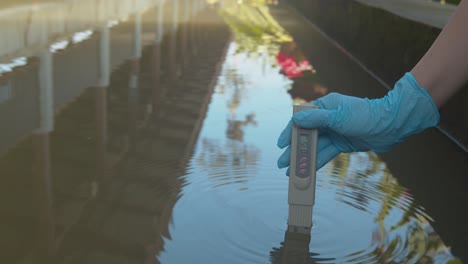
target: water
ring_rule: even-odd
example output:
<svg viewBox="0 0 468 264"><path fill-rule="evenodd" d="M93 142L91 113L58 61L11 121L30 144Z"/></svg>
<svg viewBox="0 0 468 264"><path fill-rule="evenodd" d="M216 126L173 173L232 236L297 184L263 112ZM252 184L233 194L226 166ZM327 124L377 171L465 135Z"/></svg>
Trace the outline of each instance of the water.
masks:
<svg viewBox="0 0 468 264"><path fill-rule="evenodd" d="M276 168L276 161L282 151L275 146L277 138L291 116L293 102L307 102L332 91L346 92L344 84L355 78L355 85L348 86L357 96L366 92L358 85L375 83L316 33L296 34L301 21L283 8L251 7L227 1L217 16L213 7L196 12L200 5L182 5L177 8L167 2L161 10L158 1L137 1L137 6L113 5L96 7L94 2L54 2L45 4L25 5L37 13L26 22L54 11L61 16L40 34L32 35L30 27L18 27L17 38L29 34L31 40L13 43L15 30L10 32L12 45L4 47L0 94L0 119L2 123L0 146L1 207L0 234L0 259L2 263L311 263L443 263L456 259L435 226L435 220L421 205L412 191L402 185L382 157L372 152L341 154L318 172L314 225L310 237L287 233L287 179L285 172ZM173 15L193 13L190 23L180 22L174 32ZM302 60L303 72L286 66L291 54ZM452 151L452 164L462 164L465 157ZM103 18L84 19L90 7ZM449 236L464 228L460 225L443 232ZM301 50L293 40L297 38L303 44L312 44ZM368 91L369 96L378 96L384 90ZM436 137L441 147L445 139ZM456 167L463 172L466 167Z"/></svg>

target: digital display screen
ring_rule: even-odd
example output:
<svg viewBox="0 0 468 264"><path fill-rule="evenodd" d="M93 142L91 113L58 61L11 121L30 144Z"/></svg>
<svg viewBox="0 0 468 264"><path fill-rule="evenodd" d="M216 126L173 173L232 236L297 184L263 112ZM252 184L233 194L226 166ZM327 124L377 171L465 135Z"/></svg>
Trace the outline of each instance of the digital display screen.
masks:
<svg viewBox="0 0 468 264"><path fill-rule="evenodd" d="M309 148L309 135L307 134L300 134L299 139L299 152L302 154L308 153L307 152Z"/></svg>

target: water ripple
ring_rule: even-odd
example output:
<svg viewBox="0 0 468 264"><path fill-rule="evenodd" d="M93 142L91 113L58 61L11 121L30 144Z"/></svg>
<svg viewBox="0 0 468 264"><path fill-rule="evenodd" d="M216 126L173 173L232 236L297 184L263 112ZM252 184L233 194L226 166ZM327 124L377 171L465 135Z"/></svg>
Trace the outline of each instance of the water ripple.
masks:
<svg viewBox="0 0 468 264"><path fill-rule="evenodd" d="M303 245L307 250L299 254L304 263L417 263L419 259L430 257L447 252L445 247L430 225L431 219L415 201L409 190L401 187L382 162L372 153L366 154L346 154L340 156L317 174L317 191L310 242ZM199 185L201 189L196 189L183 195L193 203L206 196L220 204L215 206L217 221L206 236L217 238L208 242L212 259L218 260L228 258L228 263L263 263L268 252L273 263L283 263L274 258L285 257L286 252L291 255L291 241L284 241L275 245L270 241L284 238L287 224L287 177L279 176L275 168L254 160L248 163L241 161L242 166L233 166L229 169L216 163L208 163L215 166L192 165L189 170L193 174L187 178L189 185ZM429 246L435 243L443 246L436 250ZM232 252L236 252L234 259L228 257ZM223 156L224 163L229 159Z"/></svg>

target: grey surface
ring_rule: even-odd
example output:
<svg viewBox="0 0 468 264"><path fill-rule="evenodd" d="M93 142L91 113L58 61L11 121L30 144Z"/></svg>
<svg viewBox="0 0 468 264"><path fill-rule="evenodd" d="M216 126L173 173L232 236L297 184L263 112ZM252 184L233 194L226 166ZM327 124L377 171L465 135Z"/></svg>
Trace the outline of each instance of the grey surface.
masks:
<svg viewBox="0 0 468 264"><path fill-rule="evenodd" d="M443 28L447 23L450 17L456 9L456 6L452 4L447 4L443 5L438 2L423 0L355 0L358 2L386 10L397 15L411 20L416 21L439 28Z"/></svg>

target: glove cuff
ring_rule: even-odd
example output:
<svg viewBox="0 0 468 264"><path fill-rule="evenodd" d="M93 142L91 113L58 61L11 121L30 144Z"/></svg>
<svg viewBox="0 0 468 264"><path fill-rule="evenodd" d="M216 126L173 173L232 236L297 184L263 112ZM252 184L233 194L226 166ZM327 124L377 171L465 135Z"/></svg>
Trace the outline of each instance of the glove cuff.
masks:
<svg viewBox="0 0 468 264"><path fill-rule="evenodd" d="M396 120L398 120L395 125L401 136L400 141L412 135L416 134L428 128L436 126L440 120L439 112L434 102L431 97L424 88L422 88L412 74L408 72L396 83L394 89L388 93L387 98L392 105L398 107L394 108Z"/></svg>
<svg viewBox="0 0 468 264"><path fill-rule="evenodd" d="M409 82L413 84L412 87L413 87L417 90L423 95L425 96L432 107L433 114L434 113L437 117L437 121L435 125L434 126L438 124L440 121L440 115L437 107L433 99L427 91L427 90L420 86L415 78L412 74L411 72L406 72L403 78L407 78Z"/></svg>

